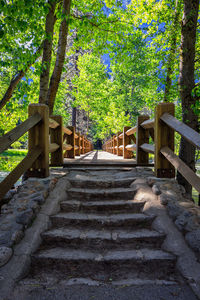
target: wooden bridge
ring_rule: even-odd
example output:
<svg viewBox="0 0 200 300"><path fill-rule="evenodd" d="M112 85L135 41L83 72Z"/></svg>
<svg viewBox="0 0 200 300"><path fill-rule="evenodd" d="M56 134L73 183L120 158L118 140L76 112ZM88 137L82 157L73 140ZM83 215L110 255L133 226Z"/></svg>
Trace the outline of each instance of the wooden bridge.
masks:
<svg viewBox="0 0 200 300"><path fill-rule="evenodd" d="M105 166L109 164L121 164L149 166L149 153L153 154L155 163L154 166L155 175L160 178L174 178L176 168L200 194L200 178L181 160L174 154L174 135L175 131L200 150L200 135L185 124L177 120L174 116L174 104L170 103L161 103L157 105L155 112L155 120L149 120L149 116L142 115L138 117L136 126L132 128L128 127L124 127L123 132L119 132L110 139L106 141L103 146L103 150L116 156L105 159L105 154L97 153L92 156L86 154L93 150L92 142L88 140L85 136L75 132L75 128L71 126L67 127L63 127L63 121L61 116L53 116L49 117L49 111L47 105L35 104L29 105L29 118L24 122L2 137L0 137L0 153L7 149L13 143L28 131L29 132L28 145L28 154L23 160L0 184L0 201L6 193L20 177L25 171L27 177L49 177L49 167L54 166L62 166L71 165L75 163L92 164L96 162ZM85 158L80 156L85 154ZM120 160L115 158L120 156ZM136 152L136 157L133 153Z"/></svg>

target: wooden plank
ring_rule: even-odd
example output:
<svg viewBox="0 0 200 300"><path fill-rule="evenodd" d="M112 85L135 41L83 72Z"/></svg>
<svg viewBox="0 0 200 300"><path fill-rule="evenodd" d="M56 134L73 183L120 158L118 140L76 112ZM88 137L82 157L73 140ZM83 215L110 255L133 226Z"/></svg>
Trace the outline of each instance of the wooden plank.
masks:
<svg viewBox="0 0 200 300"><path fill-rule="evenodd" d="M36 114L34 113L38 113L42 116L42 120L35 126L29 130L28 147L29 151L35 147L35 146L39 146L42 150L42 153L33 164L30 169L26 173L28 177L41 177L41 178L50 176L49 175L49 109L47 105L43 104L30 104L28 110L29 112L29 116Z"/></svg>
<svg viewBox="0 0 200 300"><path fill-rule="evenodd" d="M40 114L36 112L34 115L32 115L25 121L21 124L16 127L12 130L4 135L5 136L0 137L0 153L8 149L10 145L16 141L22 136L30 129L38 123L42 118Z"/></svg>
<svg viewBox="0 0 200 300"><path fill-rule="evenodd" d="M117 135L117 155L119 156L123 156L123 147L121 150L120 146L123 145L123 140L119 138L119 136L121 133L122 132L118 132Z"/></svg>
<svg viewBox="0 0 200 300"><path fill-rule="evenodd" d="M136 154L136 158L137 164L144 163L148 163L149 159L149 154L146 152L142 150L140 146L145 143L149 144L149 134L148 130L142 127L141 124L145 121L149 119L149 116L147 115L140 115L142 116L138 116L137 121L137 139L136 143L137 147Z"/></svg>
<svg viewBox="0 0 200 300"><path fill-rule="evenodd" d="M163 156L161 155L160 150L162 148L166 146L170 148L173 152L174 150L174 130L172 129L162 121L161 122L160 117L166 112L172 115L174 115L174 108L175 108L173 103L161 103L157 105L155 115L155 132L154 130L155 138L155 175L160 178L174 178L175 176L175 169L173 165Z"/></svg>
<svg viewBox="0 0 200 300"><path fill-rule="evenodd" d="M0 184L0 206L1 204L1 200L3 197L12 187L22 175L22 174L26 172L27 169L31 167L35 160L39 157L42 152L42 149L38 146L36 146L32 149L30 149L27 155L17 166Z"/></svg>
<svg viewBox="0 0 200 300"><path fill-rule="evenodd" d="M170 148L166 147L162 147L160 150L163 156L164 155L166 159L170 161L170 162L182 175L200 194L200 177L199 177L194 173L192 169L191 169L176 155L174 153Z"/></svg>
<svg viewBox="0 0 200 300"><path fill-rule="evenodd" d="M72 132L69 128L63 127L63 132L68 135L71 135L72 133Z"/></svg>
<svg viewBox="0 0 200 300"><path fill-rule="evenodd" d="M73 148L72 145L68 144L63 144L63 150L67 150L65 151L70 150Z"/></svg>
<svg viewBox="0 0 200 300"><path fill-rule="evenodd" d="M76 145L74 146L75 150L78 150L79 149L78 145Z"/></svg>
<svg viewBox="0 0 200 300"><path fill-rule="evenodd" d="M64 157L63 152L63 120L62 116L51 116L51 119L56 122L59 126L53 129L51 127L50 132L50 139L51 143L56 143L59 147L53 152L51 152L51 166L62 166L63 164Z"/></svg>
<svg viewBox="0 0 200 300"><path fill-rule="evenodd" d="M49 118L49 128L55 129L61 125L57 122L55 122L57 121L52 118Z"/></svg>
<svg viewBox="0 0 200 300"><path fill-rule="evenodd" d="M145 143L141 145L140 148L144 151L148 153L150 153L154 154L155 150L155 146L150 144Z"/></svg>
<svg viewBox="0 0 200 300"><path fill-rule="evenodd" d="M79 136L77 136L79 135L75 133L74 137L76 138L74 139L78 139Z"/></svg>
<svg viewBox="0 0 200 300"><path fill-rule="evenodd" d="M119 136L120 139L123 139L124 134L122 132Z"/></svg>
<svg viewBox="0 0 200 300"><path fill-rule="evenodd" d="M120 144L119 149L123 150L123 145L121 145Z"/></svg>
<svg viewBox="0 0 200 300"><path fill-rule="evenodd" d="M149 119L151 120L147 120L143 122L140 126L141 126L145 129L155 128L154 127L155 120L153 119Z"/></svg>
<svg viewBox="0 0 200 300"><path fill-rule="evenodd" d="M52 153L58 150L60 147L59 145L55 143L51 143L50 145L49 143L49 153Z"/></svg>
<svg viewBox="0 0 200 300"><path fill-rule="evenodd" d="M127 136L135 134L137 130L137 126L133 127L126 131L126 135L129 135Z"/></svg>
<svg viewBox="0 0 200 300"><path fill-rule="evenodd" d="M168 113L164 113L160 118L163 122L183 136L184 138L192 144L199 149L200 149L200 134L182 122L178 120L174 117Z"/></svg>
<svg viewBox="0 0 200 300"><path fill-rule="evenodd" d="M136 144L130 144L126 146L126 149L129 151L136 151Z"/></svg>
<svg viewBox="0 0 200 300"><path fill-rule="evenodd" d="M74 148L75 144L75 127L71 126L70 125L69 129L72 133L71 135L67 135L66 140L67 140L67 144L69 144L73 147L72 148L71 150L67 150L64 155L65 158L75 158L75 146Z"/></svg>
<svg viewBox="0 0 200 300"><path fill-rule="evenodd" d="M132 151L128 151L126 148L126 146L131 144L131 136L126 135L127 130L131 129L129 128L131 127L126 127L128 126L124 127L123 132L123 157L125 159L130 159L134 157L133 153Z"/></svg>

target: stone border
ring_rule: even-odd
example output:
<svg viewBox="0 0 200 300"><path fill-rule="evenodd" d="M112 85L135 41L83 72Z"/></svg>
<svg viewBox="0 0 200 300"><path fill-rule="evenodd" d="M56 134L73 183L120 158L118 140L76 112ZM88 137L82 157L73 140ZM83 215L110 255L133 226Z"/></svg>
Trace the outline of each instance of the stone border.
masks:
<svg viewBox="0 0 200 300"><path fill-rule="evenodd" d="M197 216L196 210L200 212L200 208L193 203L185 194L184 188L177 183L175 179L159 179L155 177L149 177L145 178L140 178L135 180L131 185L136 191L135 199L139 201L146 201L144 208L144 212L148 215L155 215L156 217L151 227L159 232L167 235L162 246L162 249L171 253L177 257L177 262L176 266L178 270L186 280L198 298L200 299L200 264L197 253L188 245L187 234L185 236L186 228L190 228L191 232L194 230L200 230L200 224L196 223L198 214ZM185 218L181 227L176 220L183 214ZM177 209L173 210L173 205L176 205ZM197 225L199 229L195 229ZM174 219L174 214L177 217ZM193 210L190 210L191 206ZM169 206L171 208L170 212Z"/></svg>
<svg viewBox="0 0 200 300"><path fill-rule="evenodd" d="M14 247L13 254L10 260L7 264L0 268L0 292L1 296L8 297L9 294L13 289L16 282L24 277L28 274L31 262L31 254L35 252L41 243L41 239L40 234L46 230L50 227L50 221L49 216L57 213L60 209L59 203L67 198L66 190L71 186L69 182L64 175L66 175L66 171L65 174L63 172L62 178L58 179L54 189L52 190L50 195L47 198L36 218L32 226L26 229L24 237L20 243Z"/></svg>

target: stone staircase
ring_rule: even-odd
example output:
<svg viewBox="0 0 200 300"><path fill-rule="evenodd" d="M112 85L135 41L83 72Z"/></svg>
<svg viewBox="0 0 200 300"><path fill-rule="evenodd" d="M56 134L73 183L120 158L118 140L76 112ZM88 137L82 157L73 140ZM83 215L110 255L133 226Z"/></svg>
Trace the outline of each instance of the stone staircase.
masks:
<svg viewBox="0 0 200 300"><path fill-rule="evenodd" d="M31 276L36 277L40 276L43 278L48 277L49 273L59 279L70 279L74 278L75 281L81 278L88 278L95 281L107 283L109 282L136 281L169 282L173 282L176 278L175 266L176 258L172 255L160 249L165 237L163 234L155 231L150 228L155 216L144 215L143 210L145 202L134 200L135 190L129 186L135 178L124 176L120 178L113 174L112 169L96 177L94 171L85 175L80 175L76 172L72 171L72 175L68 179L71 183L71 187L68 191L68 195L67 200L63 201L60 206L61 210L58 214L51 216L52 225L51 229L42 234L42 238L43 242L38 250L32 257L32 261Z"/></svg>

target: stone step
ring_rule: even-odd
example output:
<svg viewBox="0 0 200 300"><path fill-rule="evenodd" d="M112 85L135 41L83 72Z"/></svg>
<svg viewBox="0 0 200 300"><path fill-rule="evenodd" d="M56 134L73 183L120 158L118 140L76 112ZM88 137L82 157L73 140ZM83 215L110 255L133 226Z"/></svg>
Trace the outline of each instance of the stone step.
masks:
<svg viewBox="0 0 200 300"><path fill-rule="evenodd" d="M114 279L126 279L128 269L133 275L134 278L137 273L138 278L143 278L148 277L148 279L163 279L167 280L167 276L174 272L174 268L176 260L174 256L161 250L142 249L138 250L117 250L103 251L105 253L82 250L62 248L58 247L46 250L42 250L32 256L32 268L33 274L39 274L40 270L48 272L56 271L61 273L61 276L69 277L69 276L73 277L82 276L86 277L88 276L94 279L102 278L107 279L109 278Z"/></svg>
<svg viewBox="0 0 200 300"><path fill-rule="evenodd" d="M136 178L137 177L127 178L114 179L108 178L100 178L102 179L96 178L83 178L85 177L78 179L74 178L70 178L69 180L72 186L78 188L83 188L87 187L87 189L90 188L117 188L121 187L125 188L130 186L130 185Z"/></svg>
<svg viewBox="0 0 200 300"><path fill-rule="evenodd" d="M100 189L90 189L74 188L70 188L67 192L70 199L75 199L75 200L79 199L84 200L101 200L106 199L104 200L111 199L116 199L114 200L120 199L124 199L128 200L133 199L136 192L135 190L130 188L126 188Z"/></svg>
<svg viewBox="0 0 200 300"><path fill-rule="evenodd" d="M71 226L86 226L90 228L114 228L119 227L128 228L134 226L134 228L149 228L151 225L155 217L153 216L149 216L142 214L116 214L112 214L108 216L104 215L93 214L77 213L58 213L57 215L51 216L52 225L56 227Z"/></svg>
<svg viewBox="0 0 200 300"><path fill-rule="evenodd" d="M95 250L104 249L115 249L119 248L123 249L131 249L150 248L154 247L159 248L164 241L165 235L152 230L144 229L139 229L134 231L126 230L106 230L86 229L88 230L65 227L61 228L52 229L42 234L43 243L42 247L47 246L45 245L51 246L55 245L59 247L72 247L75 249L91 249Z"/></svg>
<svg viewBox="0 0 200 300"><path fill-rule="evenodd" d="M100 213L111 212L113 213L118 212L125 212L127 211L132 213L136 213L141 212L144 206L145 202L138 202L131 200L108 200L100 201L102 200L94 201L87 201L71 200L67 200L69 201L65 201L61 202L60 206L62 211L69 212L76 212L80 211L85 212L96 212Z"/></svg>

